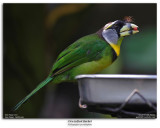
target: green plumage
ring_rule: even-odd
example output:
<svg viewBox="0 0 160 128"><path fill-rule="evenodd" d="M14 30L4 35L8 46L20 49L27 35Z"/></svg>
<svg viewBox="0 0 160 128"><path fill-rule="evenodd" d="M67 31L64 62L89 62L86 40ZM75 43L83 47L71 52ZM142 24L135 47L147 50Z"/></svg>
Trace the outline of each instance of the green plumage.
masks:
<svg viewBox="0 0 160 128"><path fill-rule="evenodd" d="M93 35L84 36L86 37L81 38L64 50L58 57L54 65L53 66L49 76L55 76L53 83L59 83L63 81L70 81L74 80L75 76L79 74L89 74L96 73L94 68L90 69L86 68L90 66L89 62L94 62L99 60L104 57L108 57L108 60L106 60L106 64L104 65L107 65L107 63L111 63L112 61L112 55L113 57L112 49L108 43L102 39L96 34L91 34ZM84 72L83 68L86 69ZM82 65L86 64L85 65L85 66ZM98 64L97 67L98 69ZM86 65L87 64L89 65Z"/></svg>

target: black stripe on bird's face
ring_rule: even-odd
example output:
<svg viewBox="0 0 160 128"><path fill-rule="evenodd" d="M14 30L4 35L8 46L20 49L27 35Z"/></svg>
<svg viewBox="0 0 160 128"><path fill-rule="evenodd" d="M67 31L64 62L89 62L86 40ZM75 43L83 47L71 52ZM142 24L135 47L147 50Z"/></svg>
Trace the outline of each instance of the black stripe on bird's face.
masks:
<svg viewBox="0 0 160 128"><path fill-rule="evenodd" d="M118 35L119 38L120 36L120 30L125 24L125 22L120 20L117 20L112 26L107 29L111 29L116 30L116 31ZM130 25L130 27L131 27L131 26Z"/></svg>

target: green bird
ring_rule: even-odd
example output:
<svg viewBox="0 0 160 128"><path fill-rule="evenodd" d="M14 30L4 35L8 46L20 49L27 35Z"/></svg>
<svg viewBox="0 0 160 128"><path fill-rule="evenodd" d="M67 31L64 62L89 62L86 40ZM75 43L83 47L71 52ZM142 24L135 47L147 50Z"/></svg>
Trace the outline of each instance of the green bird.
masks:
<svg viewBox="0 0 160 128"><path fill-rule="evenodd" d="M98 31L97 32L83 37L79 39L69 46L63 51L60 53L57 59L53 65L52 69L48 77L42 82L29 94L16 105L13 109L13 111L17 110L20 106L39 90L50 82L54 84L58 84L62 82L70 82L75 81L75 76L82 74L94 74L104 69L113 63L119 55L120 53L120 48L122 41L126 35L127 36L134 34L138 32L138 26L134 24L127 21L117 20L113 22L110 22L103 27Z"/></svg>

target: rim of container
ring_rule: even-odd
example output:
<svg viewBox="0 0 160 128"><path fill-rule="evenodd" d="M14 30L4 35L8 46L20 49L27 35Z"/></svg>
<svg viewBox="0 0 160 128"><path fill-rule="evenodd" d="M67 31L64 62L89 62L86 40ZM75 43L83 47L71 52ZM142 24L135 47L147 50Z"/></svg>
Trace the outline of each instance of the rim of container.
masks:
<svg viewBox="0 0 160 128"><path fill-rule="evenodd" d="M94 74L90 75L84 74L83 75L79 75L75 77L76 79L89 78L117 78L122 79L120 78L131 79L157 79L157 75L147 75L133 74Z"/></svg>

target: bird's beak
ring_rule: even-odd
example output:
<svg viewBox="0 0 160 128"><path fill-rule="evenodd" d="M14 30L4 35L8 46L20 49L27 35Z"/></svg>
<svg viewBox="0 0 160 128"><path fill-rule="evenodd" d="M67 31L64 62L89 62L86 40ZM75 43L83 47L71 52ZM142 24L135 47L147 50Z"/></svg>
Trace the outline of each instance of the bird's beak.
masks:
<svg viewBox="0 0 160 128"><path fill-rule="evenodd" d="M137 25L129 23L126 23L120 30L120 36L122 37L127 36L138 33L139 32L138 27Z"/></svg>

